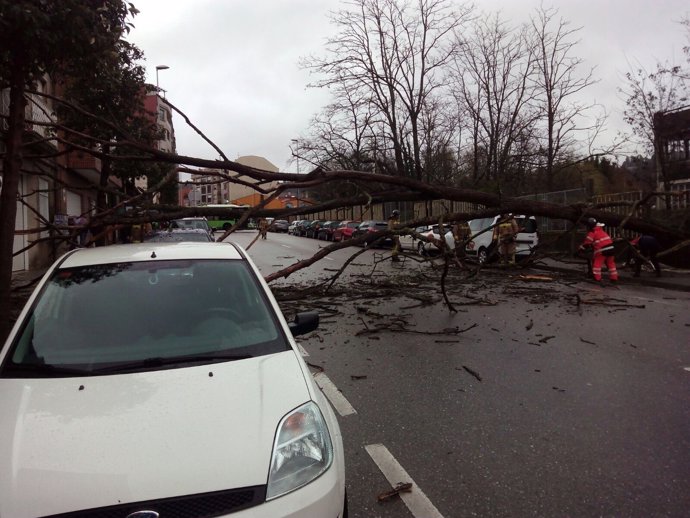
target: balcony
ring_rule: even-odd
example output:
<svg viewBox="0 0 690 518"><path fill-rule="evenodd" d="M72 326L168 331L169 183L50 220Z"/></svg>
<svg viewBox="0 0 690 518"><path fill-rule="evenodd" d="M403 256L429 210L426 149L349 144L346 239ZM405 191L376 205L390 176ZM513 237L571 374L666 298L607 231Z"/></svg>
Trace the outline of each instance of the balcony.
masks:
<svg viewBox="0 0 690 518"><path fill-rule="evenodd" d="M52 109L44 99L32 94L28 94L28 101L25 107L25 128L27 140L46 139L52 137L52 125L54 114ZM9 89L4 89L0 94L0 113L3 117L0 121L0 131L8 131L8 122L6 117L9 115ZM56 143L53 141L45 141L44 144L50 146L52 150L56 150Z"/></svg>
<svg viewBox="0 0 690 518"><path fill-rule="evenodd" d="M84 178L91 183L98 184L100 179L101 165L101 160L82 151L72 151L66 155L66 166Z"/></svg>

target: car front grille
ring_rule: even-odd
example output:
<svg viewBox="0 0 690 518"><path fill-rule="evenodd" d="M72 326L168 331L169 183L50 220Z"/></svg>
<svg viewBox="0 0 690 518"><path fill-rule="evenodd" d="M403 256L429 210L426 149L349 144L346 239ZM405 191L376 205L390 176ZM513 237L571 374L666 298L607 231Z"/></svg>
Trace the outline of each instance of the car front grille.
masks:
<svg viewBox="0 0 690 518"><path fill-rule="evenodd" d="M129 515L138 511L156 511L161 518L209 518L221 516L259 505L265 501L266 486L255 486L245 488L146 501L89 509L47 516L42 518L125 518Z"/></svg>

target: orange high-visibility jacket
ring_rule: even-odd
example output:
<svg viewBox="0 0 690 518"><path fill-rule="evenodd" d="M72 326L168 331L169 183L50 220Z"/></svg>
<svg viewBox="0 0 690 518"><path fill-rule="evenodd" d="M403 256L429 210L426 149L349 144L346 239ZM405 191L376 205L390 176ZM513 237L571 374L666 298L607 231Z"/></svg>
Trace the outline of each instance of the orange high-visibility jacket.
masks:
<svg viewBox="0 0 690 518"><path fill-rule="evenodd" d="M602 229L604 228L596 225L593 230L589 231L582 244L582 247L587 247L592 246L594 254L601 253L606 250L613 250L613 239Z"/></svg>

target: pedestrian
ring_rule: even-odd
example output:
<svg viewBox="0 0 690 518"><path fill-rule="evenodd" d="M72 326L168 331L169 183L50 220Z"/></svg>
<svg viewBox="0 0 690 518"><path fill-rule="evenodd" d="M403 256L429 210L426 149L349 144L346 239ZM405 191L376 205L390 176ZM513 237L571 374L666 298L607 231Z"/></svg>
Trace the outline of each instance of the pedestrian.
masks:
<svg viewBox="0 0 690 518"><path fill-rule="evenodd" d="M649 261L653 265L655 273L657 277L661 277L661 270L657 255L661 248L659 241L653 235L641 235L631 241L631 244L638 253L635 258L634 265L635 270L634 277L640 277L641 270L643 259Z"/></svg>
<svg viewBox="0 0 690 518"><path fill-rule="evenodd" d="M602 265L605 263L608 270L609 278L612 283L617 283L618 279L618 274L614 257L615 255L612 238L604 231L603 224L599 223L593 218L589 218L586 223L588 232L583 242L579 247L579 251L583 251L586 248L592 247L592 274L595 281L600 283L602 279Z"/></svg>
<svg viewBox="0 0 690 518"><path fill-rule="evenodd" d="M392 235L393 245L391 255L391 260L394 262L399 262L400 258L398 257L401 246L400 240L398 235ZM388 220L388 225L387 227L389 231L393 231L399 222L399 210L393 210Z"/></svg>
<svg viewBox="0 0 690 518"><path fill-rule="evenodd" d="M144 238L144 228L142 223L138 222L131 225L130 242L133 243L139 243L143 242Z"/></svg>
<svg viewBox="0 0 690 518"><path fill-rule="evenodd" d="M504 213L500 216L499 222L494 228L494 234L493 238L498 244L501 260L504 265L515 265L516 241L516 237L520 229L512 214Z"/></svg>
<svg viewBox="0 0 690 518"><path fill-rule="evenodd" d="M258 223L259 231L260 235L263 240L267 239L268 221L264 218L260 218Z"/></svg>
<svg viewBox="0 0 690 518"><path fill-rule="evenodd" d="M471 230L466 220L460 220L455 223L452 228L453 235L455 243L455 253L457 258L461 260L465 258L465 248L471 237Z"/></svg>

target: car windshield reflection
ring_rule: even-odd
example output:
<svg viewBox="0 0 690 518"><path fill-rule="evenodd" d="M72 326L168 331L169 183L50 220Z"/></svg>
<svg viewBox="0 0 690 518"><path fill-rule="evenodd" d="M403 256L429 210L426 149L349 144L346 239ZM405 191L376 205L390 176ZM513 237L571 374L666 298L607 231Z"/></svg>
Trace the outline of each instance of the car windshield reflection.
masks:
<svg viewBox="0 0 690 518"><path fill-rule="evenodd" d="M287 350L289 346L256 281L243 261L179 260L96 265L57 270L44 289L2 369L2 376L12 376L13 370L39 377L53 377L118 372L118 368L152 370L177 367L192 362L206 363L265 355Z"/></svg>

